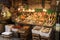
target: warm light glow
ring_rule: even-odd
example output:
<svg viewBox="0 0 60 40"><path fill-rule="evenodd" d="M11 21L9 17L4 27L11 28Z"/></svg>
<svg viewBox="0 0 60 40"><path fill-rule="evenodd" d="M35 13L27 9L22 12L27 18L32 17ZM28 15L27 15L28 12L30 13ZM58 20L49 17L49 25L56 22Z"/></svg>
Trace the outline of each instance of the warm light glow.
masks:
<svg viewBox="0 0 60 40"><path fill-rule="evenodd" d="M31 11L31 9L28 10Z"/></svg>
<svg viewBox="0 0 60 40"><path fill-rule="evenodd" d="M27 11L31 12L35 12L35 10L34 9L30 9Z"/></svg>
<svg viewBox="0 0 60 40"><path fill-rule="evenodd" d="M21 8L18 8L18 12L20 9Z"/></svg>
<svg viewBox="0 0 60 40"><path fill-rule="evenodd" d="M44 9L42 10L46 12L48 10Z"/></svg>
<svg viewBox="0 0 60 40"><path fill-rule="evenodd" d="M33 12L35 12L34 8L32 11Z"/></svg>
<svg viewBox="0 0 60 40"><path fill-rule="evenodd" d="M24 8L23 11L25 11Z"/></svg>

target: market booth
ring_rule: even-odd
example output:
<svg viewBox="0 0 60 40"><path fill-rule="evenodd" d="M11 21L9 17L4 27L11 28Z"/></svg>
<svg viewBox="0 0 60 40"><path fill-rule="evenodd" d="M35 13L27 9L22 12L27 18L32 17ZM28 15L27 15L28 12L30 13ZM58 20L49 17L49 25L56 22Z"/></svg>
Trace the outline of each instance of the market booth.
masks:
<svg viewBox="0 0 60 40"><path fill-rule="evenodd" d="M0 20L2 24L4 24L4 25L9 25L9 26L7 27L7 30L9 26L11 26L11 25L9 25L9 21L8 20L10 20L11 23L10 24L15 25L10 28L11 29L12 34L15 34L14 36L16 36L16 34L18 34L18 32L20 37L19 37L21 40L28 40L31 39L31 40L53 40L54 38L53 36L54 36L53 34L54 34L54 27L56 23L56 18L57 18L56 10L55 9L56 8L56 0L10 0L11 3L11 7L10 8L7 8L6 6L4 6L4 4L2 5L3 7L2 7L2 12L0 13L1 17ZM3 33L3 36L6 36L5 34L7 33ZM10 37L10 35L8 35ZM3 21L5 21L3 22ZM2 18L2 19L1 18ZM5 22L5 23L4 23ZM13 23L13 24L12 23ZM6 29L5 29L6 30Z"/></svg>

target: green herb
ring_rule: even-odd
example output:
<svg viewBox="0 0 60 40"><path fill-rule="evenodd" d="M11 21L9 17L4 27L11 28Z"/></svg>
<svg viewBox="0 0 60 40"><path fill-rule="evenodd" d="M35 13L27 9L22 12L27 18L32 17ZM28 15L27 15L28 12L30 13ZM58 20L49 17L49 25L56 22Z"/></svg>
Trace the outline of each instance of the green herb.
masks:
<svg viewBox="0 0 60 40"><path fill-rule="evenodd" d="M29 7L30 6L26 5L24 6L25 10L29 9Z"/></svg>
<svg viewBox="0 0 60 40"><path fill-rule="evenodd" d="M35 9L35 12L42 12L44 10L42 9Z"/></svg>
<svg viewBox="0 0 60 40"><path fill-rule="evenodd" d="M48 14L52 14L54 11L50 9L48 9L47 12Z"/></svg>

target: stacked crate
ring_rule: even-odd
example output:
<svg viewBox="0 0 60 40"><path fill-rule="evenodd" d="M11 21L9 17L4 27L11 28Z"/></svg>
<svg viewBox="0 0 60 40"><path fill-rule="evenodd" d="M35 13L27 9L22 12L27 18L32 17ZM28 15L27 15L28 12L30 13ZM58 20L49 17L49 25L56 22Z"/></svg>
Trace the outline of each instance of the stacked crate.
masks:
<svg viewBox="0 0 60 40"><path fill-rule="evenodd" d="M41 40L51 40L51 38L49 37L42 37L41 35Z"/></svg>
<svg viewBox="0 0 60 40"><path fill-rule="evenodd" d="M53 29L51 28L50 31L48 33L44 33L42 32L42 33L44 36L41 35L40 33L40 36L41 36L41 40L53 40L53 38L52 38L53 36L52 35L53 34ZM47 35L47 34L49 34ZM46 27L47 28L47 27ZM49 35L49 36L48 36Z"/></svg>
<svg viewBox="0 0 60 40"><path fill-rule="evenodd" d="M52 40L52 37L54 37L52 35L53 34L52 32L53 32L52 28L47 28L47 27L40 27L40 26L36 26L32 29L32 40ZM49 32L45 32L46 29L49 29ZM44 33L43 30L44 30ZM46 29L45 29L46 28ZM45 30L44 29L45 29Z"/></svg>
<svg viewBox="0 0 60 40"><path fill-rule="evenodd" d="M34 28L32 30L32 40L41 40L40 33L40 29L43 27L38 26L34 26Z"/></svg>
<svg viewBox="0 0 60 40"><path fill-rule="evenodd" d="M2 24L0 24L0 32L1 34L4 30L4 25Z"/></svg>
<svg viewBox="0 0 60 40"><path fill-rule="evenodd" d="M34 34L33 32L32 36L32 40L41 40L41 39L39 34Z"/></svg>
<svg viewBox="0 0 60 40"><path fill-rule="evenodd" d="M32 29L28 28L27 30L21 29L19 31L20 35L20 39L23 40L29 40L31 36L31 31L30 30Z"/></svg>

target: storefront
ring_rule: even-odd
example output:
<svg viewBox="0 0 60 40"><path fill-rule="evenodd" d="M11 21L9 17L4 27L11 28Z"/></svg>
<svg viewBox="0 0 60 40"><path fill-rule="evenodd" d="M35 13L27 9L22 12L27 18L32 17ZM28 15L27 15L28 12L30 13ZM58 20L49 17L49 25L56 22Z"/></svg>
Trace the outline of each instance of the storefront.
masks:
<svg viewBox="0 0 60 40"><path fill-rule="evenodd" d="M10 39L9 40L13 39L11 40L16 40L14 39L19 40L56 40L59 38L56 39L57 36L54 34L58 33L56 32L57 30L59 34L60 30L59 32L60 25L60 20L59 22L60 18L60 17L59 13L60 15L59 9L60 11L59 7L60 9L59 4L60 6L59 2L57 5L57 0L3 0L5 1L1 0L0 1L0 31L1 37L2 39L0 40L6 39L6 40Z"/></svg>

